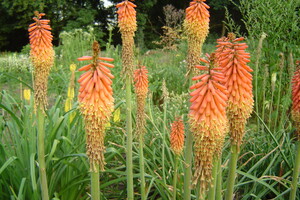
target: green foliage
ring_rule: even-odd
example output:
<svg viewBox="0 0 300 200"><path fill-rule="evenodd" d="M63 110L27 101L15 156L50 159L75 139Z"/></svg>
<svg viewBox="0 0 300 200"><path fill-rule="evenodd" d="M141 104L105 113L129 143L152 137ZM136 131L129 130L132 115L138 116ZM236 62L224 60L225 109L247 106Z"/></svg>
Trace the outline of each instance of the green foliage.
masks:
<svg viewBox="0 0 300 200"><path fill-rule="evenodd" d="M186 44L182 43L177 51L151 51L139 57L149 70L150 92L147 102L147 132L145 136L145 146L144 150L146 181L146 194L149 199L168 199L172 196L169 187L173 181L173 177L167 174L166 185L162 180L162 144L165 143L165 171L172 174L174 169L173 155L169 147L169 140L164 141L163 137L168 138L169 125L174 119L176 115L186 115L188 111L187 103L188 99L188 89L184 75L186 71L184 62L186 49ZM73 109L65 114L63 110L69 76L69 69L68 65L64 67L57 67L51 73L49 84L50 107L47 112L46 125L46 157L50 196L54 198L64 200L88 198L90 184L87 158L85 154L85 144L83 122L76 108L77 103L73 104ZM33 113L33 104L22 99L15 89L19 90L20 83L26 87L18 78L12 79L6 75L14 76L19 73L15 67L5 74L1 74L1 78L6 77L9 84L1 83L3 85L0 100L1 113L0 118L0 137L2 142L0 146L0 168L1 178L0 183L1 191L0 196L6 199L24 196L23 199L39 199L40 195L36 148L35 119ZM263 199L272 198L284 199L289 190L289 178L292 172L293 153L294 145L290 138L291 126L284 129L277 129L273 131L274 127L268 120L262 120L260 112L250 120L238 164L237 196L243 199L259 198ZM123 83L120 77L121 61L119 47L110 47L110 55L104 52L103 56L109 56L113 57L115 66L112 71L115 76L113 87L114 91L115 105L121 108L121 122L110 121L111 127L107 129L107 135L105 143L107 148L105 155L107 164L105 172L101 173L101 186L102 197L108 199L124 199L126 195L125 154L125 138L124 132L125 111ZM165 124L163 117L161 87L164 78L170 94ZM133 147L134 181L135 188L139 188L138 173L138 142L134 140ZM67 56L73 52L72 44L68 44L67 40L62 46L61 55L56 58L58 63L66 59L67 64L73 59ZM177 195L179 199L182 198L184 159L181 155L179 163ZM229 152L228 143L224 148L223 160L224 180L227 175L227 165ZM273 105L277 105L278 97L278 84L274 86ZM214 48L214 44L204 44L204 52L211 52ZM288 115L282 115L281 119L283 123L290 123ZM73 112L77 113L73 122L69 123L69 115ZM265 76L266 83L272 84L271 76ZM281 86L281 91L289 90L289 86L286 84ZM21 78L30 84L30 72L28 72L29 79ZM85 48L79 54L87 55ZM250 47L249 51L253 54L256 50ZM84 47L89 48L87 43L82 43ZM269 118L268 111L265 118ZM77 78L81 73L76 73ZM259 118L259 123L254 119ZM10 176L13 172L16 176ZM77 32L74 36L82 33ZM135 112L132 117L135 119ZM287 105L282 106L286 109ZM258 130L257 127L263 127Z"/></svg>
<svg viewBox="0 0 300 200"><path fill-rule="evenodd" d="M240 199L286 199L290 190L289 186L292 169L294 146L289 109L291 103L290 96L290 79L294 71L293 64L295 60L299 55L297 48L286 40L289 53L278 54L284 50L283 45L276 47L269 34L269 40L259 45L258 37L254 35L246 39L252 59L250 65L254 70L254 86L258 108L249 121L244 141L238 161L238 174L236 187L236 197ZM60 33L61 45L56 48L56 61L49 78L49 107L46 119L46 160L50 197L57 200L89 199L90 181L88 170L88 162L85 152L85 139L83 121L78 111L76 99L72 110L64 112L64 106L70 74L69 65L73 62L77 64L77 69L86 64L77 62L78 57L91 54L91 44L95 36L94 31L88 28ZM40 199L39 176L36 149L36 125L32 98L30 102L23 100L22 93L24 88L31 88L32 82L32 72L28 56L28 47L24 47L25 54L2 54L0 58L0 141L0 197L4 199ZM185 63L187 48L186 41L181 41L176 51L152 50L142 53L141 49L136 49L136 58L148 68L150 91L147 100L147 132L145 136L145 146L144 150L147 199L170 199L172 192L171 185L173 181L174 162L173 155L169 147L169 125L177 115L184 115L186 128L187 122L189 87L185 76L186 72ZM105 168L105 172L101 172L101 192L102 199L126 199L125 146L126 137L125 128L124 80L120 77L121 65L120 46L108 45L107 51L103 51L101 55L114 58L115 67L111 71L115 77L113 84L115 103L115 108L121 107L121 121L110 121L111 126L107 128L107 135L105 140L106 150L105 156L107 164ZM134 140L133 148L134 189L139 187L139 170L138 141ZM184 157L180 155L178 169L177 197L182 200L183 174L185 166ZM170 95L165 121L162 106L163 102L161 88L164 79ZM224 180L227 176L229 152L228 139L224 147L222 165ZM203 52L214 52L216 35L211 34L203 47ZM87 21L83 20L79 23L85 23L91 19L94 13L85 15ZM164 169L162 169L162 147L165 153ZM72 113L76 113L74 120L70 122L69 117ZM162 179L164 170L166 174L166 184ZM196 190L192 190L192 199L195 199ZM83 73L76 71L76 79ZM133 121L135 122L135 109L133 109ZM70 21L70 27L75 27L74 23ZM62 7L67 5L62 0ZM64 11L66 8L56 7ZM135 194L139 198L138 189ZM231 26L232 30L236 31L235 27ZM150 32L148 28L144 27L146 31ZM223 189L227 188L223 182Z"/></svg>
<svg viewBox="0 0 300 200"><path fill-rule="evenodd" d="M94 28L90 27L89 28L88 32L84 31L81 29L75 29L71 31L65 31L60 34L60 37L62 45L61 45L59 54L61 57L60 63L65 67L67 67L71 64L75 62L76 64L80 64L79 63L76 59L87 54L90 50L93 42L95 38L94 33Z"/></svg>
<svg viewBox="0 0 300 200"><path fill-rule="evenodd" d="M297 0L277 0L273 1L267 0L241 0L239 5L240 10L243 15L244 22L248 31L250 37L258 39L262 32L266 33L268 37L267 38L268 43L274 45L279 50L285 52L290 52L289 48L291 48L291 46L295 47L300 44L300 39L299 37L300 33L299 10L300 2Z"/></svg>

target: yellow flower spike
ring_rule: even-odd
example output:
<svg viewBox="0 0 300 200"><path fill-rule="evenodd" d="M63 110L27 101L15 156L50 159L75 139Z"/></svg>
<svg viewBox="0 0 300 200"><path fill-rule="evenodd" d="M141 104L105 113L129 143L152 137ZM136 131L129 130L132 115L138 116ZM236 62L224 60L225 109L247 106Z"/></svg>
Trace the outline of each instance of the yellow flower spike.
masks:
<svg viewBox="0 0 300 200"><path fill-rule="evenodd" d="M105 125L106 130L107 129L111 127L111 123L109 122L108 121Z"/></svg>
<svg viewBox="0 0 300 200"><path fill-rule="evenodd" d="M74 87L70 86L68 88L68 92L67 97L71 99L73 99L75 95L74 92L75 94Z"/></svg>
<svg viewBox="0 0 300 200"><path fill-rule="evenodd" d="M113 120L115 122L119 122L120 120L120 107L118 108L114 111L114 115Z"/></svg>
<svg viewBox="0 0 300 200"><path fill-rule="evenodd" d="M25 100L30 101L31 96L31 92L30 89L24 89L23 92L23 96Z"/></svg>
<svg viewBox="0 0 300 200"><path fill-rule="evenodd" d="M76 64L71 64L70 66L70 70L71 72L75 72L76 68Z"/></svg>
<svg viewBox="0 0 300 200"><path fill-rule="evenodd" d="M75 74L76 66L75 64L71 64L70 67L71 75L68 89L67 98L65 104L65 112L67 112L72 109L73 105L73 100L75 96L75 82L74 84L75 78ZM70 124L72 122L75 116L75 112L71 112L69 120L70 120Z"/></svg>

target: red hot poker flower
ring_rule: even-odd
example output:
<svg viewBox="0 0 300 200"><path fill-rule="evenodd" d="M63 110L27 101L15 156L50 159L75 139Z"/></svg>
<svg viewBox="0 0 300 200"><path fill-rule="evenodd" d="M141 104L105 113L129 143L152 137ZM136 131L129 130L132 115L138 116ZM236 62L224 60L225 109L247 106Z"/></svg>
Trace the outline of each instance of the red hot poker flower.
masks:
<svg viewBox="0 0 300 200"><path fill-rule="evenodd" d="M36 11L35 13L36 17L32 18L36 21L29 25L29 30L28 28L29 33L30 45L31 48L30 53L30 57L34 66L34 85L35 107L41 107L45 108L47 104L47 86L48 78L50 71L50 69L54 62L54 51L52 47L52 41L51 28L48 24L51 20L41 19L45 14L44 13L40 13Z"/></svg>
<svg viewBox="0 0 300 200"><path fill-rule="evenodd" d="M111 73L109 68L113 68L115 66L103 61L113 61L113 58L99 57L98 55L100 51L98 42L94 42L93 47L94 56L84 56L77 59L80 61L90 60L92 63L84 66L79 69L79 71L87 71L83 74L82 74L78 81L80 83L79 94L80 109L85 121L85 127L87 135L87 154L89 158L92 171L97 171L96 166L99 164L100 170L104 170L104 152L105 148L104 143L105 130L105 126L108 122L110 117L113 110L113 102L114 100L112 96L113 92L111 85L113 84L111 79L115 77Z"/></svg>
<svg viewBox="0 0 300 200"><path fill-rule="evenodd" d="M136 12L134 8L137 6L133 3L127 0L126 0L122 2L116 5L116 6L118 9L117 14L118 12L118 19L119 27L121 32L135 32L137 27L136 22Z"/></svg>
<svg viewBox="0 0 300 200"><path fill-rule="evenodd" d="M29 25L29 30L28 28L30 41L31 49L31 55L34 56L38 56L41 52L46 50L52 47L52 39L53 37L50 30L52 30L49 24L50 20L42 19L41 18L46 14L42 13L34 12L37 16L32 19L36 22Z"/></svg>
<svg viewBox="0 0 300 200"><path fill-rule="evenodd" d="M182 119L179 117L177 117L175 121L171 124L170 142L170 144L171 148L176 155L181 155L179 154L183 151L184 141L184 125Z"/></svg>
<svg viewBox="0 0 300 200"><path fill-rule="evenodd" d="M296 130L297 140L300 141L300 61L297 61L296 64L296 70L292 79L292 102L293 100L292 107L292 117L295 122Z"/></svg>
<svg viewBox="0 0 300 200"><path fill-rule="evenodd" d="M245 131L245 127L246 121L250 116L253 109L252 79L251 71L253 71L247 64L251 55L244 50L248 47L245 43L238 43L244 39L243 37L239 38L235 38L235 34L229 34L228 38L223 38L222 40L218 40L217 51L217 60L219 64L222 68L225 75L225 85L229 93L228 99L227 116L229 121L229 125L232 143L240 146Z"/></svg>
<svg viewBox="0 0 300 200"><path fill-rule="evenodd" d="M146 124L145 117L145 100L147 96L148 90L148 74L147 76L148 71L145 66L141 66L141 67L135 70L134 74L135 90L137 102L137 115L136 122L137 126L136 129L137 131L136 132L138 136L142 137L145 132L145 122Z"/></svg>
<svg viewBox="0 0 300 200"><path fill-rule="evenodd" d="M186 17L184 21L184 28L188 37L188 53L187 57L188 69L188 74L193 73L191 72L195 71L194 67L198 62L200 58L202 46L208 34L209 30L209 16L210 18L209 11L206 9L210 9L208 5L204 3L206 1L204 0L192 0L194 1L190 2L190 6L186 9Z"/></svg>
<svg viewBox="0 0 300 200"><path fill-rule="evenodd" d="M193 97L190 100L191 104L189 116L189 120L194 137L195 170L194 175L193 185L196 185L199 180L200 182L200 193L203 195L209 187L212 180L212 173L213 157L218 150L218 146L222 144L223 141L228 128L227 126L226 109L228 92L226 88L223 84L225 78L220 67L215 67L214 58L214 54L208 56L209 60L200 59L209 65L209 67L205 66L197 66L195 67L201 70L206 71L206 73L195 77L191 80L201 80L189 88L195 90L189 94Z"/></svg>

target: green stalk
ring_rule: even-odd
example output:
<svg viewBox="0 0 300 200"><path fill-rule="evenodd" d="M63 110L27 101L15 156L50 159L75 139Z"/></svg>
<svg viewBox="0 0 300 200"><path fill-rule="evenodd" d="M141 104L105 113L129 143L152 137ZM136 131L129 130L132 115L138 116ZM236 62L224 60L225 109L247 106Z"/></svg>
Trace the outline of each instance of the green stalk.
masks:
<svg viewBox="0 0 300 200"><path fill-rule="evenodd" d="M280 53L281 59L279 69L280 67L279 76L279 83L280 83L278 87L279 87L278 90L277 97L276 108L275 117L274 124L275 122L273 131L274 133L277 127L278 115L280 110L281 94L282 96L281 92L282 84L285 84L283 83L282 83L282 79L284 64L284 54L282 53ZM280 127L280 124L279 125Z"/></svg>
<svg viewBox="0 0 300 200"><path fill-rule="evenodd" d="M92 171L91 174L91 194L92 200L100 200L100 185L99 172L99 168L97 165L96 170L97 168L97 172Z"/></svg>
<svg viewBox="0 0 300 200"><path fill-rule="evenodd" d="M225 200L233 200L234 184L235 183L236 171L237 161L239 152L238 151L238 146L234 144L232 144L231 147L231 154L229 164L229 172L227 182L227 189L226 193Z"/></svg>
<svg viewBox="0 0 300 200"><path fill-rule="evenodd" d="M164 114L163 118L164 122L163 135L162 152L162 165L163 181L166 186L165 168L165 144L166 138L165 140L166 134L166 118L167 104L167 100L168 99L164 98L164 106L163 104Z"/></svg>
<svg viewBox="0 0 300 200"><path fill-rule="evenodd" d="M263 43L263 41L266 37L266 34L264 33L263 32L260 38L256 53L257 57L255 63L255 77L254 75L255 81L255 102L256 112L259 113L258 100L258 79L259 67L259 63L261 55L261 51ZM258 118L257 120L258 130L260 127L260 122Z"/></svg>
<svg viewBox="0 0 300 200"><path fill-rule="evenodd" d="M132 200L134 199L133 186L133 170L132 151L132 138L133 140L132 133L132 125L131 106L132 108L131 101L131 95L132 97L131 90L131 77L127 75L126 78L126 129L127 135L126 154L126 165L127 185L127 198L128 200Z"/></svg>
<svg viewBox="0 0 300 200"><path fill-rule="evenodd" d="M219 159L218 158L217 172L217 176L216 191L216 200L222 200L222 164L221 155Z"/></svg>
<svg viewBox="0 0 300 200"><path fill-rule="evenodd" d="M49 200L48 188L46 171L45 156L45 149L44 145L45 131L44 123L45 121L43 108L40 105L37 109L38 127L38 160L39 164L40 182L41 186L42 200Z"/></svg>
<svg viewBox="0 0 300 200"><path fill-rule="evenodd" d="M178 155L175 155L175 164L174 169L173 184L173 200L176 200L177 188L177 182L178 166L178 162L179 158L178 160Z"/></svg>
<svg viewBox="0 0 300 200"><path fill-rule="evenodd" d="M193 137L192 132L188 129L186 132L185 153L184 151L184 155L185 159L184 164L185 162L184 171L184 198L182 199L191 199L191 186L192 168L192 159L193 151L192 153ZM192 73L191 73L188 80L189 82L189 87L191 84L192 80L191 80L193 76ZM190 106L190 103L188 103L188 106Z"/></svg>
<svg viewBox="0 0 300 200"><path fill-rule="evenodd" d="M139 138L139 162L140 172L141 186L140 184L141 190L141 198L142 200L146 200L145 185L145 179L144 164L144 160L143 149L144 143L142 135L140 135Z"/></svg>
<svg viewBox="0 0 300 200"><path fill-rule="evenodd" d="M218 168L219 160L218 158L215 158L213 164L212 175L213 183L209 190L208 195L208 200L215 200L216 193L217 177Z"/></svg>
<svg viewBox="0 0 300 200"><path fill-rule="evenodd" d="M265 102L266 96L267 81L267 77L269 77L268 72L269 74L268 69L268 65L264 65L264 75L263 79L262 94L262 102ZM261 116L263 116L260 118L265 119L265 107L263 104L262 109L262 114ZM262 124L262 129L264 129L263 126Z"/></svg>
<svg viewBox="0 0 300 200"><path fill-rule="evenodd" d="M293 177L291 185L291 190L289 200L295 200L296 198L298 180L300 169L300 141L297 141L297 143L296 157L293 173Z"/></svg>
<svg viewBox="0 0 300 200"><path fill-rule="evenodd" d="M193 140L192 133L189 131L186 132L187 136L186 140L185 157L185 164L186 166L184 168L184 198L182 199L191 199L191 180L192 172L191 168L192 162L192 146Z"/></svg>

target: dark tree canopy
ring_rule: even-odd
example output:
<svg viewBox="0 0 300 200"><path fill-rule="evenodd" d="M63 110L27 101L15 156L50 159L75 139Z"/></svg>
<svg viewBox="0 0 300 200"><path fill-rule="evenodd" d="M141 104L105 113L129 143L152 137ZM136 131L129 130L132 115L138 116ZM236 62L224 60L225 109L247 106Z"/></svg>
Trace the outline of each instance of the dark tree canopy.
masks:
<svg viewBox="0 0 300 200"><path fill-rule="evenodd" d="M114 6L107 8L104 7L104 2L101 0L37 0L34 1L30 0L2 0L0 4L0 51L20 51L24 45L28 44L28 34L27 29L29 24L33 22L32 18L35 10L46 13L45 18L50 19L54 37L54 44L59 45L59 33L64 30L69 31L79 27L86 30L89 25L95 27L96 39L106 41L108 37L108 33L107 29L109 21L113 23L116 19L116 10ZM134 2L137 6L137 10L138 30L136 34L136 42L139 47L152 48L156 46L151 41L158 40L163 31L161 27L165 25L163 7L169 4L173 5L177 9L185 9L189 4L188 0L181 1L167 0L135 0ZM210 11L211 15L211 32L215 32L221 35L221 27L225 11L224 6L229 6L229 0L206 0L211 7ZM121 43L118 28L114 28L114 44ZM115 5L121 0L109 0Z"/></svg>

